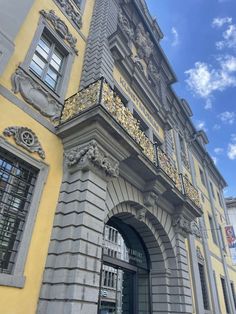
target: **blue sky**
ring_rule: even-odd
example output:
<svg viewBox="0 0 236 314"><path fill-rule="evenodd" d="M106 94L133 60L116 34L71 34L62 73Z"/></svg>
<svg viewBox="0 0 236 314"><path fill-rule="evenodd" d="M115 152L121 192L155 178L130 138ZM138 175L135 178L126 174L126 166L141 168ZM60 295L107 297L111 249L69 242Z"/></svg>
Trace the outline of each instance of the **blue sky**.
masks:
<svg viewBox="0 0 236 314"><path fill-rule="evenodd" d="M210 142L207 146L208 151L229 185L225 190L225 196L236 196L236 0L146 0L151 13L156 19L165 36L161 44L179 80L173 86L180 98L184 98L189 102L194 115L192 119L198 129L202 128L205 130Z"/></svg>

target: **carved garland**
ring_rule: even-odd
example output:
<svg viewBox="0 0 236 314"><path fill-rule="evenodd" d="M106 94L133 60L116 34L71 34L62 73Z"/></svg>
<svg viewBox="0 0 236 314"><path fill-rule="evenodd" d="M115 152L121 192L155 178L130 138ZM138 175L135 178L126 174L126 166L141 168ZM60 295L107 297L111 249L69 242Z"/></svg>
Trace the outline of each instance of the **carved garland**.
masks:
<svg viewBox="0 0 236 314"><path fill-rule="evenodd" d="M78 51L76 47L77 39L70 33L68 28L64 21L63 21L57 16L53 10L51 10L48 12L44 11L46 10L41 10L40 12L53 26L55 30L69 45L78 56Z"/></svg>
<svg viewBox="0 0 236 314"><path fill-rule="evenodd" d="M81 26L82 28L82 18L80 13L79 12L72 3L68 0L55 0L61 8L68 16L80 30Z"/></svg>
<svg viewBox="0 0 236 314"><path fill-rule="evenodd" d="M30 129L26 127L23 127L14 126L10 127L7 127L3 132L4 136L13 136L15 141L17 145L21 146L30 152L37 152L39 156L43 159L45 159L45 153L35 133Z"/></svg>
<svg viewBox="0 0 236 314"><path fill-rule="evenodd" d="M95 166L105 171L106 175L114 177L118 177L119 173L119 167L118 162L113 162L112 164L111 158L110 158L98 148L96 141L91 141L88 146L81 148L83 147L78 147L74 149L71 149L69 152L65 153L65 160L68 167L71 167L77 164L81 164L87 160L88 160Z"/></svg>

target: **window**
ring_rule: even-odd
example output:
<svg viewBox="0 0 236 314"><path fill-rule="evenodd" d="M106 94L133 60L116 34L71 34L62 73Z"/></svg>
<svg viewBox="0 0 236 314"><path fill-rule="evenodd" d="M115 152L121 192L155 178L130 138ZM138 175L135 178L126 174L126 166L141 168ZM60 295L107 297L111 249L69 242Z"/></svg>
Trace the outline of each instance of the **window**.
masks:
<svg viewBox="0 0 236 314"><path fill-rule="evenodd" d="M47 166L43 163L36 160L30 156L19 150L14 146L5 141L0 136L0 285L19 287L22 288L25 280L24 275L24 267L30 242L37 210L41 195L47 175ZM37 189L37 193L33 192Z"/></svg>
<svg viewBox="0 0 236 314"><path fill-rule="evenodd" d="M63 61L66 58L53 41L48 38L44 33L40 39L38 43L32 59L29 66L30 70L32 71L44 82L52 89L53 89L55 92L62 77Z"/></svg>
<svg viewBox="0 0 236 314"><path fill-rule="evenodd" d="M206 187L206 183L204 174L201 168L199 166L199 171L202 184Z"/></svg>
<svg viewBox="0 0 236 314"><path fill-rule="evenodd" d="M211 181L210 183L210 187L213 198L215 199L215 195L213 185Z"/></svg>
<svg viewBox="0 0 236 314"><path fill-rule="evenodd" d="M226 286L225 279L221 277L221 282L224 298L226 310L226 313L230 313L229 303L227 291Z"/></svg>
<svg viewBox="0 0 236 314"><path fill-rule="evenodd" d="M208 216L209 219L210 229L212 236L213 241L217 246L218 244L216 232L216 230L212 217L210 216Z"/></svg>
<svg viewBox="0 0 236 314"><path fill-rule="evenodd" d="M61 103L63 103L68 84L71 69L74 57L75 57L75 52L66 40L64 40L56 30L52 28L49 22L42 15L41 17L34 38L24 61L20 66L24 71L27 74L47 92L54 98Z"/></svg>
<svg viewBox="0 0 236 314"><path fill-rule="evenodd" d="M5 154L1 154L0 157L0 272L11 274L14 266L25 223L29 207L32 197L32 193L35 185L36 177L36 173L34 169L30 168L19 160L18 159L6 157Z"/></svg>
<svg viewBox="0 0 236 314"><path fill-rule="evenodd" d="M234 306L236 310L236 298L235 294L234 283L232 282L230 284L231 286L232 296L233 294Z"/></svg>
<svg viewBox="0 0 236 314"><path fill-rule="evenodd" d="M209 303L208 296L207 285L205 276L204 265L203 265L200 263L198 263L199 272L201 284L202 295L203 299L204 309L207 310L209 309Z"/></svg>
<svg viewBox="0 0 236 314"><path fill-rule="evenodd" d="M219 192L217 192L218 201L221 207L223 207L223 206Z"/></svg>

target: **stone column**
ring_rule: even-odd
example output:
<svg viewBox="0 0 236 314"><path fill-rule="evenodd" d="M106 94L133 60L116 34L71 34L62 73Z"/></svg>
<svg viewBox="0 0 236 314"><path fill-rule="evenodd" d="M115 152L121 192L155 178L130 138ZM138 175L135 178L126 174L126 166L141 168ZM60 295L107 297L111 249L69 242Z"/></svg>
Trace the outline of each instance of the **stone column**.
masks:
<svg viewBox="0 0 236 314"><path fill-rule="evenodd" d="M101 267L101 262L104 222L104 216L107 182L110 178L118 175L118 163L105 155L95 141L92 141L88 144L77 147L65 153L65 157L64 176L57 209L55 216L53 228L42 285L37 313L44 314L60 313L71 314L80 313L93 314L97 313L99 294L99 282Z"/></svg>
<svg viewBox="0 0 236 314"><path fill-rule="evenodd" d="M183 313L188 314L193 313L191 287L189 275L189 266L186 246L185 241L186 237L191 231L191 222L182 215L178 215L173 218L173 225L175 229L176 235L176 251L178 270L177 268L178 278L175 279L178 280L180 296L180 300L179 309L176 313Z"/></svg>

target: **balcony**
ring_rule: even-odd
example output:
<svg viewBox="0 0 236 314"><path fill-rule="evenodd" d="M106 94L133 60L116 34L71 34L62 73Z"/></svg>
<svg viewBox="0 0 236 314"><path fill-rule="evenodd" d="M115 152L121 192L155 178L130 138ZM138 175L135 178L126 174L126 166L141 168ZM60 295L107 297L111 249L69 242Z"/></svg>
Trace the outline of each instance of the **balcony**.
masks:
<svg viewBox="0 0 236 314"><path fill-rule="evenodd" d="M183 192L196 206L200 208L201 207L199 195L198 191L192 184L189 180L188 177L181 174L180 173L180 176L182 183L183 188Z"/></svg>
<svg viewBox="0 0 236 314"><path fill-rule="evenodd" d="M72 119L92 107L101 106L106 109L106 110L133 139L139 146L143 154L159 169L165 173L170 178L177 190L186 196L198 207L200 207L200 202L198 192L186 177L178 174L178 171L169 158L160 148L154 145L140 128L140 123L133 115L129 109L125 107L120 97L114 92L106 81L102 78L69 98L65 102L64 110L63 110L60 122L62 124Z"/></svg>

